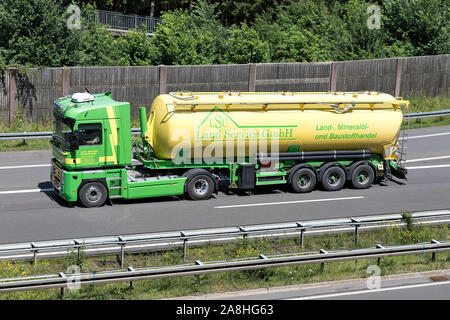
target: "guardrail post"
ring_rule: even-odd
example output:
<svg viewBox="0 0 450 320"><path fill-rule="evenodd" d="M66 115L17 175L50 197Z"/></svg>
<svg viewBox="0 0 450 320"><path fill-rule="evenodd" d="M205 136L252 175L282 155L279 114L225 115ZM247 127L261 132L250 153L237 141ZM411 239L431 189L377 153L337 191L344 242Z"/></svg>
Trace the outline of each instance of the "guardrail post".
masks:
<svg viewBox="0 0 450 320"><path fill-rule="evenodd" d="M376 247L378 249L385 249L381 244L377 244ZM379 266L381 263L381 257L378 257L377 260L377 265Z"/></svg>
<svg viewBox="0 0 450 320"><path fill-rule="evenodd" d="M123 240L122 236L120 236L118 237L119 241L119 245L121 246L121 264L120 262L121 268L124 268L124 262L125 258L124 254L124 250L126 243L127 242Z"/></svg>
<svg viewBox="0 0 450 320"><path fill-rule="evenodd" d="M245 248L247 245L247 241L248 231L244 228L246 227L238 226L239 230L242 234L244 245Z"/></svg>
<svg viewBox="0 0 450 320"><path fill-rule="evenodd" d="M298 222L296 222L297 225L300 229L300 235L299 244L300 248L303 248L304 244L304 233L306 229L306 227L300 223Z"/></svg>
<svg viewBox="0 0 450 320"><path fill-rule="evenodd" d="M436 258L436 254L437 250L433 252L432 253L432 262L435 262ZM432 239L431 242L433 244L438 244L439 246L440 242L434 239Z"/></svg>
<svg viewBox="0 0 450 320"><path fill-rule="evenodd" d="M200 286L201 281L200 276L198 273L196 276L195 274L197 281L197 285ZM199 260L197 260L196 259L195 264L201 266L205 264Z"/></svg>
<svg viewBox="0 0 450 320"><path fill-rule="evenodd" d="M74 246L77 250L77 262L80 262L80 250L82 245L79 241L75 240L73 240L74 244Z"/></svg>
<svg viewBox="0 0 450 320"><path fill-rule="evenodd" d="M359 230L360 224L358 220L353 218L351 218L351 222L354 223L355 229L355 246L358 246L359 242Z"/></svg>
<svg viewBox="0 0 450 320"><path fill-rule="evenodd" d="M37 267L37 254L38 250L35 244L36 243L31 242L31 248L33 249L31 249L33 253L34 267L34 275L36 275Z"/></svg>
<svg viewBox="0 0 450 320"><path fill-rule="evenodd" d="M326 265L322 262L320 266L320 272L324 272L324 265ZM328 252L326 250L322 249L320 249L319 253L322 254L328 254Z"/></svg>
<svg viewBox="0 0 450 320"><path fill-rule="evenodd" d="M133 272L136 270L131 266L129 266L128 269L128 271ZM132 281L130 281L130 289L134 289L134 282Z"/></svg>
<svg viewBox="0 0 450 320"><path fill-rule="evenodd" d="M183 241L183 259L184 263L186 261L187 253L187 244L188 238L184 232L180 232L181 236L181 238Z"/></svg>
<svg viewBox="0 0 450 320"><path fill-rule="evenodd" d="M64 287L61 287L60 290L60 297L63 298L64 294ZM60 272L59 275L61 278L67 278L65 274L62 272Z"/></svg>

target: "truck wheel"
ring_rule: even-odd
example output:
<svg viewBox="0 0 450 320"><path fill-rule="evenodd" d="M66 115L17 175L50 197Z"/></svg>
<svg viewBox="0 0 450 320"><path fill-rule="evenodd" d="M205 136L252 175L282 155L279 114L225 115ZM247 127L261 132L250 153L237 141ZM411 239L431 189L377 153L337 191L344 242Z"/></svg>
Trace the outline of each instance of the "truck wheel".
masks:
<svg viewBox="0 0 450 320"><path fill-rule="evenodd" d="M90 182L85 184L80 188L79 193L79 198L81 203L86 207L98 207L104 204L106 200L107 196L107 191L105 187L102 183L98 182Z"/></svg>
<svg viewBox="0 0 450 320"><path fill-rule="evenodd" d="M375 175L373 170L370 166L366 164L362 164L355 168L352 174L351 181L353 187L357 189L364 189L369 188L372 184L374 180Z"/></svg>
<svg viewBox="0 0 450 320"><path fill-rule="evenodd" d="M295 172L292 178L291 185L292 188L294 192L301 193L305 193L310 192L312 191L316 184L316 176L312 169L306 168L301 168Z"/></svg>
<svg viewBox="0 0 450 320"><path fill-rule="evenodd" d="M188 183L187 187L187 191L189 196L192 200L204 200L209 198L212 194L214 190L214 182L209 176L200 174L202 175L197 175L192 178Z"/></svg>
<svg viewBox="0 0 450 320"><path fill-rule="evenodd" d="M332 166L325 170L322 177L322 185L325 190L330 191L335 191L339 190L344 186L345 182L345 176L346 178L345 171L340 167L336 166Z"/></svg>

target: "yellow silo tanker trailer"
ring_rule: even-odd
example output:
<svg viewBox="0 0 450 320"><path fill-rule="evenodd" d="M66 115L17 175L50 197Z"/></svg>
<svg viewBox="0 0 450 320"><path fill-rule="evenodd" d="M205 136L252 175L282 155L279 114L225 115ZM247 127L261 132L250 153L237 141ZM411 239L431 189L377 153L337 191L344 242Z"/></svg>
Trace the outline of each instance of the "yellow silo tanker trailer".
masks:
<svg viewBox="0 0 450 320"><path fill-rule="evenodd" d="M310 192L318 185L329 191L340 190L346 182L357 189L369 188L374 181L391 177L406 178L403 144L399 139L404 111L409 101L379 92L335 92L297 93L287 92L265 93L220 92L214 93L175 92L159 96L153 101L148 120L145 107L140 108L141 133L142 143L134 143L134 157L143 164L131 167L131 134L127 131L130 124L129 104L114 101L108 94L92 96L84 108L79 108L80 118L64 112L69 109L71 114L86 101L68 103L68 96L55 101L55 116L73 129L67 137L65 157L60 137L53 139L52 179L57 192L69 202L80 200L85 206L99 206L107 199L123 198L127 199L184 194L195 200L206 199L219 190L219 180L224 180L230 188L251 189L259 185L288 184L294 192ZM86 131L96 129L86 110L105 111L95 116L103 132L99 138L101 151L96 159L93 149L80 144L80 129L85 124ZM71 186L62 187L61 180L71 182ZM90 174L98 167L102 167L101 173ZM77 183L70 179L75 174ZM67 178L61 178L61 171Z"/></svg>

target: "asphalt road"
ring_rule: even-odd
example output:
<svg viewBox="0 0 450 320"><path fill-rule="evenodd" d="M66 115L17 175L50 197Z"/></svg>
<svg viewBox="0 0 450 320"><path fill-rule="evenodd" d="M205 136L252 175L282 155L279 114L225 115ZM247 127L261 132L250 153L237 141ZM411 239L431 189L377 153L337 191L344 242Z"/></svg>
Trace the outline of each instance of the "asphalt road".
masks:
<svg viewBox="0 0 450 320"><path fill-rule="evenodd" d="M50 151L12 152L0 152L0 243L4 243L99 236L229 226L354 216L392 212L450 208L450 126L409 130L408 158L413 160L439 157L439 159L413 161L407 164L410 168L408 181L392 181L376 185L366 190L343 189L337 192L328 192L317 190L308 194L292 194L287 187L259 188L250 193L240 191L226 194L221 191L218 196L207 201L192 201L174 197L119 202L99 208L68 207L50 191L49 172ZM22 167L29 164L33 167Z"/></svg>
<svg viewBox="0 0 450 320"><path fill-rule="evenodd" d="M427 272L395 275L381 277L376 280L372 278L306 284L302 284L284 287L263 288L245 291L232 292L199 296L190 296L180 298L189 300L196 299L200 300L204 299L211 300L260 300L450 300L450 270L443 270Z"/></svg>

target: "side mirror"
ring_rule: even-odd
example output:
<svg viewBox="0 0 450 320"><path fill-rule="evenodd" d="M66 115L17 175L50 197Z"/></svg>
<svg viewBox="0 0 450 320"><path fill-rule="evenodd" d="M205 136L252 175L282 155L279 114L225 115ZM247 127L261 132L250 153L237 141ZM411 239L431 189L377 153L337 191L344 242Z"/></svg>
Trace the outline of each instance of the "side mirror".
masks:
<svg viewBox="0 0 450 320"><path fill-rule="evenodd" d="M79 140L78 131L74 131L70 136L70 151L74 151L79 149Z"/></svg>

